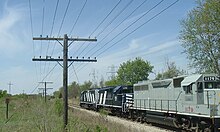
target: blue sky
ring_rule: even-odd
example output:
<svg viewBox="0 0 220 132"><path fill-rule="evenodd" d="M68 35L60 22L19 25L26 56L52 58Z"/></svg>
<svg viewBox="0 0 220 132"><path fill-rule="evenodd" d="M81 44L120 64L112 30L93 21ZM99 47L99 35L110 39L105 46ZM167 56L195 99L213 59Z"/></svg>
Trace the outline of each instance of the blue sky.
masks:
<svg viewBox="0 0 220 132"><path fill-rule="evenodd" d="M68 33L68 36L88 38L89 36L92 38L97 37L98 42L74 42L69 49L69 56L77 57L97 57L98 63L93 63L83 64L78 62L73 63L76 73L74 72L73 67L69 67L69 84L73 81L78 81L82 83L87 80L92 80L91 72L95 69L98 81L103 76L106 80L109 76L105 73L109 71L108 67L113 65L119 67L120 64L136 57L140 57L149 61L154 67L153 71L157 73L165 70L165 62L166 58L176 62L177 66L190 72L191 69L187 68L188 61L185 54L182 54L183 50L178 39L178 35L181 27L179 21L185 18L188 11L196 6L195 0L180 0L170 8L156 17L122 40L122 38L150 19L155 15L175 1L176 0L148 0L137 10L133 14L127 18L127 16L138 6L145 0L87 0L84 8L77 22L76 20L86 0L71 0L62 26L61 25L66 8L69 0L60 0L58 5L57 12L53 27L53 20L57 0L52 1L46 0L30 0L31 4L31 14L33 25L33 36L35 37L51 35L57 37ZM31 29L29 0L21 0L17 1L11 0L0 0L0 57L1 61L0 70L0 89L8 90L8 82L13 82L12 91L13 94L23 93L23 89L27 93L38 93L36 85L48 74L44 81L53 81L54 83L49 86L54 88L50 93L62 86L62 68L54 62L33 62L31 58L40 56L44 57L47 55L54 57L62 56L62 48L57 42L51 41L33 41ZM118 5L106 19L101 23L102 21L118 2ZM159 2L158 6L149 12L148 11ZM135 21L146 13L148 13L137 22ZM75 25L72 34L70 32L75 22ZM149 77L154 79L154 73ZM50 70L55 66L54 70ZM129 28L126 28L133 23ZM38 87L44 87L40 85ZM119 26L115 28L118 24Z"/></svg>

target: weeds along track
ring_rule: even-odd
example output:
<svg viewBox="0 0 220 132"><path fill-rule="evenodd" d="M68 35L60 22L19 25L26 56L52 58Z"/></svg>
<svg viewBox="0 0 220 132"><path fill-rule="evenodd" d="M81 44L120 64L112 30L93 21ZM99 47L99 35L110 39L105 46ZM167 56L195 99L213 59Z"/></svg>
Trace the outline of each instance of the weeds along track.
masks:
<svg viewBox="0 0 220 132"><path fill-rule="evenodd" d="M116 124L120 124L120 125L125 127L129 129L130 131L147 132L168 132L177 131L172 128L155 124L152 125L152 124L143 123L137 122L123 118L120 118L115 116L105 115L98 112L97 112L90 110L84 109L77 105L69 105L70 110L75 111L81 111L81 112L90 114L97 117L98 118L102 118L103 122L112 122Z"/></svg>

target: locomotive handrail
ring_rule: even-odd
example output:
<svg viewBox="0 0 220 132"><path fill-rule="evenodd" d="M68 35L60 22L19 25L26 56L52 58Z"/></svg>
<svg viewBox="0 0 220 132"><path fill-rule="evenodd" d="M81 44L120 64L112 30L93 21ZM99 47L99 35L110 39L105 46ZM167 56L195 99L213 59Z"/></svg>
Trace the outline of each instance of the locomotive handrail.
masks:
<svg viewBox="0 0 220 132"><path fill-rule="evenodd" d="M167 110L169 113L169 111L173 111L177 112L177 100L171 100L157 99L134 99L135 103L136 103L135 108L136 109L147 109L162 110L160 111ZM175 106L170 107L170 104L172 104ZM166 107L162 104L167 104L167 106ZM147 104L148 102L148 106L146 106L146 102ZM158 106L158 102L160 103ZM145 101L147 100L147 102Z"/></svg>
<svg viewBox="0 0 220 132"><path fill-rule="evenodd" d="M178 100L182 92L181 90L176 100Z"/></svg>

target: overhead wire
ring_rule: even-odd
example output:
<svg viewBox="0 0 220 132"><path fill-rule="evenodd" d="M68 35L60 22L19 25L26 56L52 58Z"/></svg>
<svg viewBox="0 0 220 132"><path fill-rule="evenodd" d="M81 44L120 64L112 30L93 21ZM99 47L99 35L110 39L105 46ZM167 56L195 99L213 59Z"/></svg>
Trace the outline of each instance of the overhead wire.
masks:
<svg viewBox="0 0 220 132"><path fill-rule="evenodd" d="M68 0L68 3L64 13L64 15L62 19L60 27L58 31L57 37L59 37L59 35L63 26L63 25L67 12L68 11L71 0ZM52 56L55 48L56 47L56 43L55 43L52 50L51 56Z"/></svg>
<svg viewBox="0 0 220 132"><path fill-rule="evenodd" d="M112 47L123 40L130 35L145 25L151 21L158 16L171 7L176 4L179 0L177 0L165 8L155 15L139 26L130 32L122 38L116 42L106 49L97 55L98 56L99 56Z"/></svg>
<svg viewBox="0 0 220 132"><path fill-rule="evenodd" d="M55 21L57 14L57 12L59 4L59 0L57 0L54 13L52 21L52 27L51 28L49 37L52 37L53 30L54 28ZM50 45L50 40L49 40L46 51L46 56L48 56L48 53ZM44 66L44 70L46 68L46 64L49 63L48 68L47 72L48 70L49 72L50 62L46 62L45 60ZM45 70L44 71L45 73Z"/></svg>
<svg viewBox="0 0 220 132"><path fill-rule="evenodd" d="M43 35L44 29L44 23L45 9L45 0L43 0L43 4L42 15L42 20L41 31L41 35ZM42 41L41 39L40 50L40 56L42 53ZM42 75L42 71L41 62L40 63L40 75ZM45 65L44 67L44 73L45 71Z"/></svg>
<svg viewBox="0 0 220 132"><path fill-rule="evenodd" d="M167 10L178 2L180 0L177 0L175 1L171 4L165 8L155 15L139 26L130 32L122 38L121 39L114 43L109 47L103 51L98 54L97 56L99 56L105 52L112 47L120 42L133 33L148 23L161 14L165 11ZM85 66L83 66L83 67L78 70L78 71L82 70Z"/></svg>
<svg viewBox="0 0 220 132"><path fill-rule="evenodd" d="M107 34L97 43L95 44L93 48L86 53L85 53L84 57L85 56L89 53L94 49L98 46L96 45L102 44L100 43L104 40L114 31L124 22L132 15L141 7L149 0L144 0L141 4L136 7L131 13L126 16L128 17L126 17L116 26Z"/></svg>
<svg viewBox="0 0 220 132"><path fill-rule="evenodd" d="M93 52L91 56L92 56L103 48L108 44L118 37L120 35L123 33L132 26L140 20L150 12L162 3L164 0L162 0L160 1L146 12L143 14L137 19L133 22L120 32L116 35L114 36L116 37L114 37L109 41L100 47L100 48Z"/></svg>
<svg viewBox="0 0 220 132"><path fill-rule="evenodd" d="M52 27L50 33L50 37L52 37L52 33L54 28L55 18L56 20L57 11L59 3L59 0L57 0L57 1L54 13L52 23ZM50 40L47 47L46 55L47 55L49 48L50 44Z"/></svg>
<svg viewBox="0 0 220 132"><path fill-rule="evenodd" d="M53 68L49 71L41 81L42 83L47 77L47 75L48 77L58 64L56 63ZM38 85L33 89L31 93L35 93L33 92L39 87L40 83L38 83Z"/></svg>
<svg viewBox="0 0 220 132"><path fill-rule="evenodd" d="M103 33L117 18L125 11L134 0L130 0L124 7L123 9L122 7L122 11L121 9L118 14L103 28L96 36L96 37L100 37L98 36ZM80 56L88 47L91 42L88 44L87 45L81 52L80 52L78 56Z"/></svg>
<svg viewBox="0 0 220 132"><path fill-rule="evenodd" d="M33 39L33 23L32 12L31 1L29 0L29 5L28 3L29 7L29 11L30 19L31 31L31 35ZM35 51L35 44L33 40L32 39L33 52L33 56L37 55L36 54ZM35 69L35 73L38 79L38 77L39 77L36 63L34 63Z"/></svg>
<svg viewBox="0 0 220 132"><path fill-rule="evenodd" d="M68 1L64 14L62 19L61 24L58 31L57 37L59 37L59 35L63 26L65 18L66 18L67 12L69 8L71 0L68 0ZM59 3L59 1L57 1L57 2L54 15L53 22L54 22L56 15L57 10ZM52 52L50 56L52 56L54 52L55 48L57 44L57 42L54 42L53 49L52 47ZM50 66L50 61L49 63L48 68L47 72L48 71ZM51 34L49 35L53 35L52 34L53 27L51 30ZM48 56L47 54L46 56ZM54 23L53 24L54 26ZM46 62L45 63L46 65Z"/></svg>
<svg viewBox="0 0 220 132"><path fill-rule="evenodd" d="M110 11L105 17L98 25L92 32L89 36L91 37L93 34L93 33L97 31L97 30L104 22L116 8L121 2L123 0L119 0L117 3ZM86 42L85 42L81 45L80 46L76 51L76 52L79 51Z"/></svg>
<svg viewBox="0 0 220 132"><path fill-rule="evenodd" d="M82 8L81 8L80 12L77 17L77 18L70 31L69 35L71 35L80 17L82 13L82 12L84 9L87 2L87 0L85 0L85 1Z"/></svg>
<svg viewBox="0 0 220 132"><path fill-rule="evenodd" d="M122 23L128 19L129 19L130 16L134 14L137 10L145 4L148 0L145 0L137 6L129 15L126 16L128 17L126 17L116 26L107 34L97 43L96 42L95 46L84 55L85 56L89 53L94 49L98 46L97 45L101 44L101 42L107 38L111 33L119 27ZM82 64L78 67L77 68L78 70L80 66L84 65ZM117 35L112 39L112 40L117 37ZM128 25L127 28L129 27ZM130 26L132 26L131 24ZM94 51L93 53L95 53ZM87 64L83 64L85 65ZM82 66L84 67L86 66Z"/></svg>

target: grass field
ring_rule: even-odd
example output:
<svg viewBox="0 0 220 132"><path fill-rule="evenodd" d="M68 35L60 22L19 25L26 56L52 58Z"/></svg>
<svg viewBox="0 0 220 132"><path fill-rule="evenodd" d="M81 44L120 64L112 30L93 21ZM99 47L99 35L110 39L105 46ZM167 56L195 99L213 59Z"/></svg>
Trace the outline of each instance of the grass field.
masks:
<svg viewBox="0 0 220 132"><path fill-rule="evenodd" d="M62 124L63 120L62 113L63 106L62 105L62 99L53 99L49 100L45 103L43 98L39 97L35 98L19 97L11 97L9 105L9 119L6 119L6 108L5 99L0 99L0 132L60 132L64 130ZM105 115L101 114L98 117L87 113L84 113L78 110L69 110L69 116L68 131L73 132L96 132L119 131L131 131L122 125L112 122L110 122L105 119Z"/></svg>

